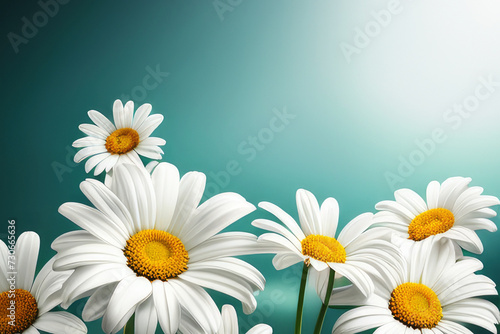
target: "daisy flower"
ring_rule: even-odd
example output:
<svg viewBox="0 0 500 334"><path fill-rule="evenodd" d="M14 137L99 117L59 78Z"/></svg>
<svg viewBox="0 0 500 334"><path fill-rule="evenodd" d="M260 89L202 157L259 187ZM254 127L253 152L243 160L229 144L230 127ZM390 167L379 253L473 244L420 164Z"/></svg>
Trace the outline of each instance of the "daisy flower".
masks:
<svg viewBox="0 0 500 334"><path fill-rule="evenodd" d="M227 304L222 307L222 313L221 311L222 319L222 323L221 327L217 333L218 334L238 334L239 332L237 315L235 310L232 305ZM268 325L264 324L258 324L245 333L248 334L272 334L273 332L272 328Z"/></svg>
<svg viewBox="0 0 500 334"><path fill-rule="evenodd" d="M400 237L407 239L404 243L409 247L416 242L423 240L433 235L450 239L457 245L468 251L478 254L482 253L483 246L475 230L484 229L493 232L497 230L496 226L489 218L496 216L496 212L489 207L500 204L498 197L481 195L483 190L480 186L468 187L472 178L452 177L439 184L436 180L429 183L426 193L427 203L418 194L409 189L400 189L395 192L395 201L383 201L376 204L375 208L380 211L375 216L376 225L389 227L395 230Z"/></svg>
<svg viewBox="0 0 500 334"><path fill-rule="evenodd" d="M475 297L487 295L497 295L494 282L485 276L473 274L483 268L482 264L479 260L469 257L462 257L455 263L455 251L452 242L445 238L430 237L413 247L410 259L402 272L397 275L388 275L383 279L375 280L375 293L365 305L346 312L337 321L333 328L333 334L344 334L357 333L377 327L376 334L394 333L417 334L472 334L472 332L460 323L468 323L485 328L493 333L498 333L495 326L500 320L499 310L493 303Z"/></svg>
<svg viewBox="0 0 500 334"><path fill-rule="evenodd" d="M255 210L254 206L236 193L218 194L199 205L205 186L205 174L197 172L186 173L179 181L179 173L176 167L167 163L160 163L150 175L145 169L129 164L116 166L111 189L98 181L89 179L81 183L81 190L96 208L77 203L65 203L59 208L60 213L84 229L67 233L55 240L52 246L58 253L54 265L55 270L75 269L63 288L63 308L80 298L90 296L83 311L83 320L92 321L102 317L102 327L105 333L117 333L135 312L135 334L153 334L159 322L164 333L215 333L221 326L221 315L216 305L204 288L213 289L242 301L244 313L252 313L257 306L253 292L264 288L265 279L256 268L233 256L253 253L256 249L256 235L240 232L218 233L237 220Z"/></svg>
<svg viewBox="0 0 500 334"><path fill-rule="evenodd" d="M88 136L81 138L72 143L75 148L83 148L75 154L74 161L78 163L89 157L84 167L88 174L95 166L94 175L98 175L104 171L111 172L113 167L121 163L132 163L142 167L143 165L139 155L152 159L161 159L163 152L159 146L165 145L165 140L150 136L163 120L162 114L149 115L153 106L147 103L140 106L134 114L134 102L128 101L124 107L120 100L115 100L113 107L114 124L98 111L92 109L88 113L89 117L96 124L81 124L78 128Z"/></svg>
<svg viewBox="0 0 500 334"><path fill-rule="evenodd" d="M9 242L9 247L0 239L0 333L5 334L23 333L28 334L40 334L39 330L49 333L63 333L82 334L87 333L87 328L79 318L67 312L49 312L62 302L61 286L72 272L53 272L52 267L54 259L47 262L35 278L35 274L40 242L39 236L33 232L23 232L15 244Z"/></svg>
<svg viewBox="0 0 500 334"><path fill-rule="evenodd" d="M276 255L273 259L273 264L277 270L281 270L299 262L304 262L311 265L318 272L324 271L325 275L318 275L317 292L321 294L322 288L328 280L329 268L333 269L337 278L344 276L358 288L365 297L373 292L373 283L369 274L381 270L394 270L400 261L401 255L398 249L388 241L390 237L390 230L381 228L373 229L366 231L372 224L372 213L361 214L346 225L344 229L336 236L339 214L339 207L337 201L333 198L326 199L320 207L314 195L303 189L298 189L296 199L300 225L287 213L275 205L267 202L259 202L259 207L269 212L278 218L285 226L266 219L256 219L251 225L273 232L264 234L259 237L259 243Z"/></svg>

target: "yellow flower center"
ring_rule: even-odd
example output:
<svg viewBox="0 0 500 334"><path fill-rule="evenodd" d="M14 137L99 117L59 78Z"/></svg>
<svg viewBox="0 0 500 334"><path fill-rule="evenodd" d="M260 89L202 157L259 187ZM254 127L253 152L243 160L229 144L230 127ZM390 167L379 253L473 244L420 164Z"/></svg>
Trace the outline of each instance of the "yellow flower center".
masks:
<svg viewBox="0 0 500 334"><path fill-rule="evenodd" d="M424 284L414 283L404 283L395 288L391 295L391 299L389 303L389 307L395 319L408 326L414 329L431 328L435 327L443 317L441 304L435 292Z"/></svg>
<svg viewBox="0 0 500 334"><path fill-rule="evenodd" d="M152 281L159 279L163 281L176 277L180 274L187 270L187 264L189 260L188 253L180 239L164 231L151 229L152 230L144 230L137 233L128 240L124 250L124 253L127 259L127 265L139 276L145 277Z"/></svg>
<svg viewBox="0 0 500 334"><path fill-rule="evenodd" d="M305 238L301 241L302 249L302 254L309 256L320 261L327 262L345 263L346 259L346 253L344 247L334 238L321 235L310 235Z"/></svg>
<svg viewBox="0 0 500 334"><path fill-rule="evenodd" d="M420 241L432 235L443 233L449 230L454 224L454 216L452 212L446 209L442 208L437 208L435 209L431 209L424 212L415 217L409 225L408 229L409 239L416 241Z"/></svg>
<svg viewBox="0 0 500 334"><path fill-rule="evenodd" d="M121 128L116 130L108 136L106 140L105 147L110 154L123 154L127 153L131 151L138 146L140 140L139 135L137 131L131 128Z"/></svg>
<svg viewBox="0 0 500 334"><path fill-rule="evenodd" d="M21 333L30 327L36 320L38 312L37 302L30 292L22 289L17 289L0 293L0 333L5 334Z"/></svg>

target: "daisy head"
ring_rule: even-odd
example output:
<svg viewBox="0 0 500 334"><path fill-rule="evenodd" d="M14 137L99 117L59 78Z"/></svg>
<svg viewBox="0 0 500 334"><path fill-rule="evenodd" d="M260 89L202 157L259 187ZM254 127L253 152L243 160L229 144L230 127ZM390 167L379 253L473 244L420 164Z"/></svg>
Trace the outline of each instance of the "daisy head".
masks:
<svg viewBox="0 0 500 334"><path fill-rule="evenodd" d="M222 323L220 328L217 334L238 334L239 332L238 321L236 311L232 305L227 304L222 307L221 315L222 317ZM258 324L245 333L248 334L272 334L273 332L272 328L266 324Z"/></svg>
<svg viewBox="0 0 500 334"><path fill-rule="evenodd" d="M110 172L115 165L122 163L132 163L140 166L144 166L139 155L152 159L161 159L162 150L159 146L165 145L165 140L150 136L163 120L162 114L150 115L152 107L147 103L140 106L134 114L134 102L128 101L124 107L120 100L115 100L113 107L113 113L114 123L97 111L91 109L88 113L89 117L96 124L81 124L78 128L88 136L77 140L72 144L76 148L82 148L75 154L74 161L78 163L89 157L84 167L88 174L95 166L94 175L98 175L104 171Z"/></svg>
<svg viewBox="0 0 500 334"><path fill-rule="evenodd" d="M494 282L485 276L473 273L483 268L482 263L475 258L463 257L456 261L454 246L451 241L445 238L429 237L412 248L411 256L404 269L396 275L386 275L381 279L375 279L375 292L365 305L346 312L337 321L333 329L333 334L344 334L357 333L377 327L376 333L449 334L473 334L461 323L468 323L485 328L493 333L497 333L495 325L500 321L499 309L492 303L475 297L489 295L497 295Z"/></svg>
<svg viewBox="0 0 500 334"><path fill-rule="evenodd" d="M216 305L204 288L212 289L229 295L241 301L245 313L252 313L256 307L256 300L252 292L264 289L264 277L251 265L233 256L255 253L257 237L249 233L235 232L218 233L256 208L237 193L218 194L199 205L205 186L205 174L191 171L181 178L176 167L167 163L159 163L151 175L144 169L127 163L116 167L111 188L91 178L81 183L81 190L95 207L74 203L65 203L59 208L60 213L84 229L67 233L54 241L52 246L58 253L53 267L57 270L75 269L63 288L63 308L77 299L90 296L83 311L83 320L90 321L103 317L102 326L105 333L117 333L135 312L135 334L153 333L159 323L164 333L215 333L221 325L221 316Z"/></svg>
<svg viewBox="0 0 500 334"><path fill-rule="evenodd" d="M79 318L67 312L49 312L62 302L62 285L72 272L53 272L52 267L54 259L47 262L35 278L35 274L40 242L39 236L33 232L23 232L14 244L14 239L9 239L9 247L0 239L0 333L5 334L23 333L32 334L39 334L39 330L49 333L82 334L87 333L87 328Z"/></svg>
<svg viewBox="0 0 500 334"><path fill-rule="evenodd" d="M300 225L287 213L275 205L267 202L260 202L258 206L269 212L278 218L283 224L264 219L257 219L251 223L255 226L270 231L259 237L259 243L270 253L276 253L272 263L278 271L299 262L310 264L318 272L324 272L327 278L319 280L325 283L328 281L328 268L333 269L336 273L336 277L344 276L360 289L365 297L373 291L373 284L368 274L380 267L391 267L394 261L401 256L398 249L388 241L390 234L387 229L379 228L366 231L373 223L371 213L361 214L346 225L344 229L337 235L339 208L337 201L333 198L327 198L320 207L314 195L303 189L298 189L296 199Z"/></svg>
<svg viewBox="0 0 500 334"><path fill-rule="evenodd" d="M481 195L483 190L480 186L469 187L470 178L452 177L439 184L436 180L428 184L426 195L427 201L423 200L417 193L409 189L400 189L395 192L395 201L383 201L376 204L375 208L379 211L374 218L378 226L390 227L400 236L409 240L407 243L418 242L434 235L450 239L457 245L468 251L478 254L483 252L483 246L475 230L484 229L493 232L497 230L496 225L489 219L496 216L496 212L489 207L500 204L498 197Z"/></svg>

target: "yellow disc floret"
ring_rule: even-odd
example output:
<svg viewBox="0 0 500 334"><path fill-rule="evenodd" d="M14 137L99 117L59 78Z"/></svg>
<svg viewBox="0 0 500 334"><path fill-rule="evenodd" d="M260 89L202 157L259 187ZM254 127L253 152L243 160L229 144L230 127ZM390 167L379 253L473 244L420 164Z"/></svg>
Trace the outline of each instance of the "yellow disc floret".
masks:
<svg viewBox="0 0 500 334"><path fill-rule="evenodd" d="M446 209L442 208L438 208L434 209L431 209L424 212L415 217L409 225L408 229L409 239L416 241L420 241L432 235L443 233L447 231L453 226L455 221L454 216L452 212Z"/></svg>
<svg viewBox="0 0 500 334"><path fill-rule="evenodd" d="M38 308L36 300L30 292L22 289L17 289L0 293L0 333L5 334L21 333L30 327L36 320L38 313Z"/></svg>
<svg viewBox="0 0 500 334"><path fill-rule="evenodd" d="M301 241L302 249L302 254L309 256L320 261L327 262L345 263L346 259L346 253L344 247L334 238L321 235L310 235L305 238Z"/></svg>
<svg viewBox="0 0 500 334"><path fill-rule="evenodd" d="M414 283L405 283L400 285L392 291L389 307L394 318L407 326L415 329L432 328L436 326L443 317L441 304L435 292L424 284Z"/></svg>
<svg viewBox="0 0 500 334"><path fill-rule="evenodd" d="M145 277L152 281L159 279L163 281L176 277L180 274L187 270L187 264L189 260L188 253L180 239L164 231L151 229L141 231L132 236L127 242L124 252L127 259L127 265L139 276Z"/></svg>
<svg viewBox="0 0 500 334"><path fill-rule="evenodd" d="M137 131L131 128L121 128L116 130L108 136L106 140L105 147L109 153L114 154L123 154L127 153L131 151L137 147L140 141L139 135Z"/></svg>

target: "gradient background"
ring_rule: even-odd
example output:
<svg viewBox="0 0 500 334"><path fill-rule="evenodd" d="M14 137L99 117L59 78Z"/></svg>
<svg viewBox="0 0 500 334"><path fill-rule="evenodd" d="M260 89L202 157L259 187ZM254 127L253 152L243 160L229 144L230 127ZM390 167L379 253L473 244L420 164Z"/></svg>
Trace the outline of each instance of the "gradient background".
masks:
<svg viewBox="0 0 500 334"><path fill-rule="evenodd" d="M209 195L224 191L236 191L255 204L265 199L278 205L297 218L294 193L299 187L312 191L320 202L331 195L340 203L341 227L361 212L372 211L379 200L393 199L393 188L409 187L424 196L427 183L457 175L473 177L472 185L484 186L485 194L500 196L499 161L500 86L468 116L446 121L447 110L472 95L484 76L500 81L500 45L498 41L500 4L494 0L420 1L400 0L399 12L349 62L340 49L341 42L354 44L357 29L364 29L375 22L371 12L386 9L391 1L365 1L361 4L350 1L248 0L219 0L229 8L219 16L212 0L116 1L69 1L15 52L7 33L22 34L23 16L31 23L41 8L37 1L2 1L0 25L3 37L1 45L2 137L1 184L2 240L6 239L7 219L16 219L18 232L33 230L41 236L39 267L55 254L49 245L56 237L77 227L56 212L59 206L66 201L87 202L77 186L86 176L83 164L73 164L71 142L83 136L77 125L90 122L86 112L94 108L111 118L113 100L133 96L137 107L146 101L153 105L153 113L162 113L166 118L153 135L166 139L164 160L176 164L182 174L193 169L208 174ZM217 304L232 303L238 311L242 331L261 321L273 326L276 334L293 332L301 264L277 273L271 265L271 255L244 257L267 276L266 290L259 294L257 311L248 317L242 314L240 303L233 299L213 292ZM479 257L486 265L482 273L500 283L498 233L479 232L486 248ZM312 286L307 290L304 333L311 333L320 304ZM285 110L295 117L271 138L268 128L276 110ZM392 187L386 179L387 172L397 174L402 160L419 157L418 163ZM428 141L435 129L442 129L446 139L424 154L415 141ZM155 89L145 90L142 79L157 66L169 75L160 79ZM231 229L262 233L249 224L255 218L269 216L261 209L233 225ZM237 161L242 171L226 180L220 179L229 161ZM323 333L329 333L340 311L329 310ZM244 151L250 147L248 137L264 138L254 156ZM100 320L88 324L89 333L102 333ZM80 316L84 305L82 300L72 305L70 311ZM487 332L471 326L474 334Z"/></svg>

